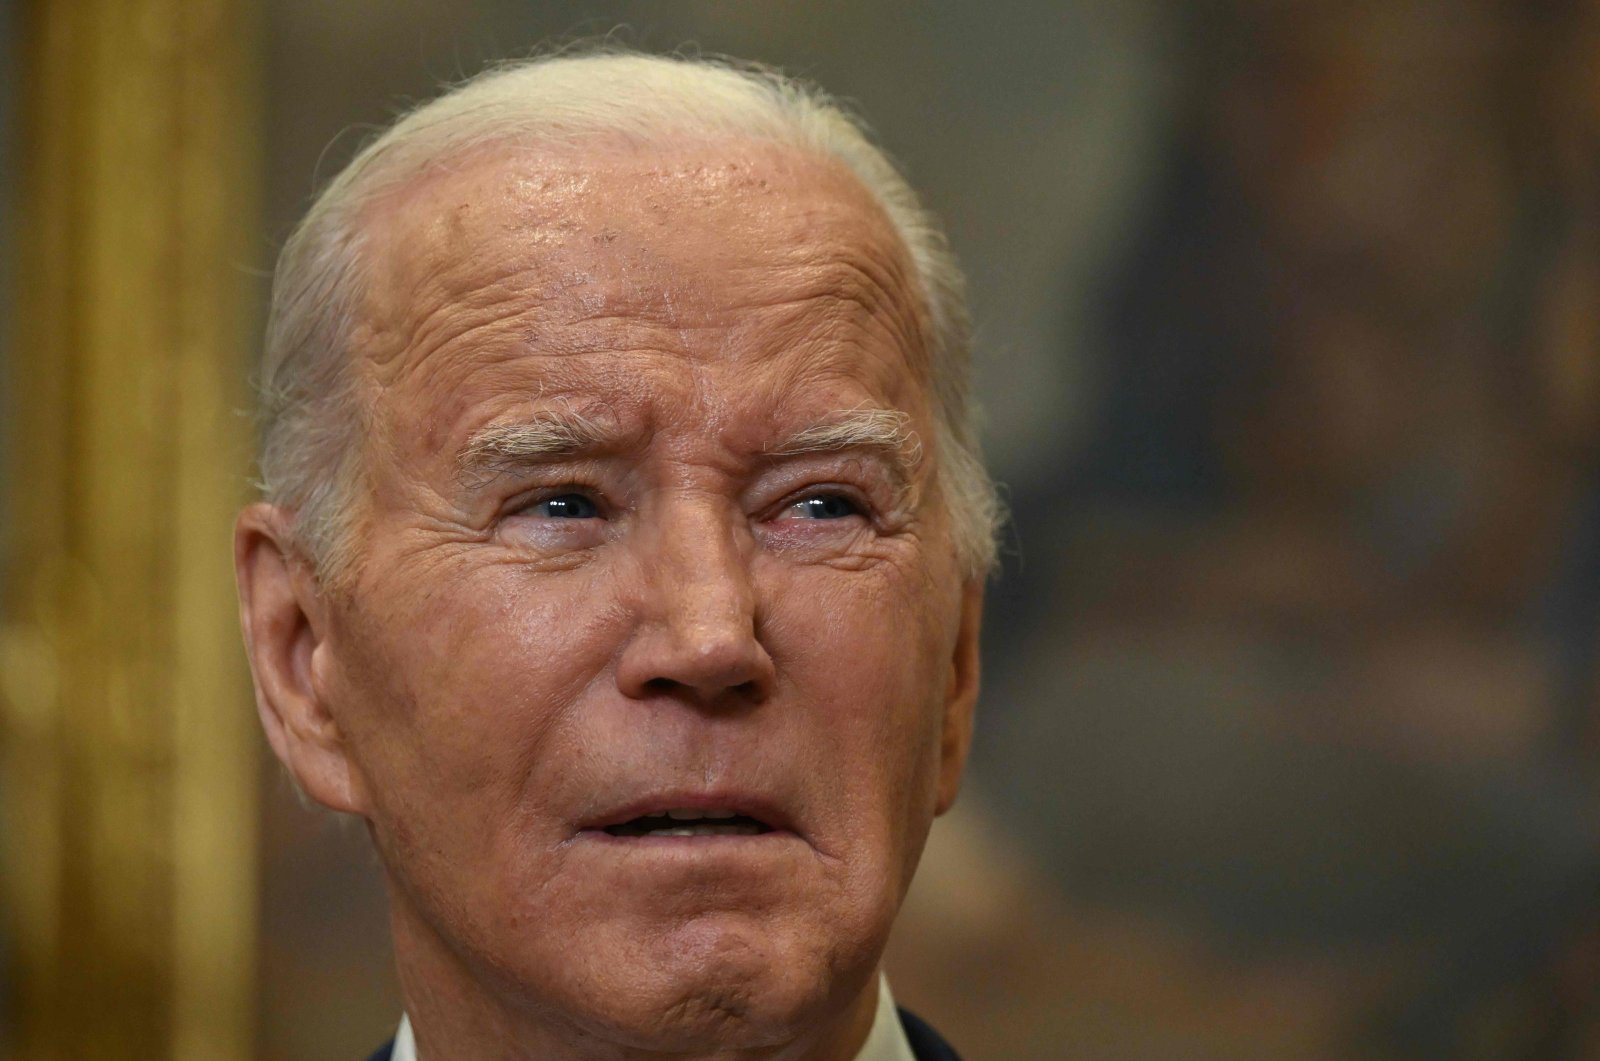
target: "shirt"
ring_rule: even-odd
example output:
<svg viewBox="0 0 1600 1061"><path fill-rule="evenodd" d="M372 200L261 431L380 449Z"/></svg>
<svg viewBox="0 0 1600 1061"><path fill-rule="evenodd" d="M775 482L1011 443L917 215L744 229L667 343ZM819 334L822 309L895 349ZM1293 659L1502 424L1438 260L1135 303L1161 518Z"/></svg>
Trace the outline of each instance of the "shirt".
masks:
<svg viewBox="0 0 1600 1061"><path fill-rule="evenodd" d="M867 1039L856 1056L854 1061L916 1061L898 1016L886 977L880 974L879 999L873 1024ZM414 1037L408 1016L403 1016L395 1038L391 1061L418 1061Z"/></svg>

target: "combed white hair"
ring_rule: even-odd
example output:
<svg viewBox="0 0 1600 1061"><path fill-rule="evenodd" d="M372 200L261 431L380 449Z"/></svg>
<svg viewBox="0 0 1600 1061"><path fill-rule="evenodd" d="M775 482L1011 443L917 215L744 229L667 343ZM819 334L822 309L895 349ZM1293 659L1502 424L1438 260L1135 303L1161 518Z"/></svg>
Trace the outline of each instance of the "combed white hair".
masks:
<svg viewBox="0 0 1600 1061"><path fill-rule="evenodd" d="M957 548L969 575L980 576L994 565L1000 505L982 461L970 388L970 331L960 274L941 228L859 121L821 90L766 68L720 60L656 56L609 50L549 55L492 68L405 114L363 148L320 194L281 251L274 277L260 387L262 427L261 486L265 499L293 511L298 541L324 579L338 579L354 558L348 519L361 483L359 434L366 413L356 393L351 336L364 279L362 209L376 197L477 146L505 139L562 147L604 136L647 147L692 138L741 138L790 145L840 160L856 175L884 210L908 250L931 324L931 381L937 416L934 450L940 490L952 518Z"/></svg>

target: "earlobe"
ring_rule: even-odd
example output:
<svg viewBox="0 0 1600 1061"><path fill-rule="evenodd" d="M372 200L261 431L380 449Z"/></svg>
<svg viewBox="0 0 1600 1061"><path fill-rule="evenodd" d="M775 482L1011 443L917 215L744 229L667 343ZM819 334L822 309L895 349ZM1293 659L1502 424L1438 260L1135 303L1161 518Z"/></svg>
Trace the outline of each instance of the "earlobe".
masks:
<svg viewBox="0 0 1600 1061"><path fill-rule="evenodd" d="M364 814L365 799L335 714L326 701L325 683L318 678L319 657L328 651L325 599L309 564L294 545L289 514L274 505L259 502L243 509L235 523L234 558L245 644L251 667L259 716L272 750L309 796L333 810Z"/></svg>
<svg viewBox="0 0 1600 1061"><path fill-rule="evenodd" d="M942 734L939 784L935 815L943 815L955 802L970 747L980 680L980 633L983 604L984 583L982 579L973 579L963 587L959 628L951 659L950 683L947 691Z"/></svg>

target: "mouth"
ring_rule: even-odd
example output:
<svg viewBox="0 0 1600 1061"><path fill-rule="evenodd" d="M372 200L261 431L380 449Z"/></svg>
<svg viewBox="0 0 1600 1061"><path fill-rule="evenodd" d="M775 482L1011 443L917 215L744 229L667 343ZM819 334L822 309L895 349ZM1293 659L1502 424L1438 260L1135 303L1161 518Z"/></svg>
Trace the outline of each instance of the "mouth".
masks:
<svg viewBox="0 0 1600 1061"><path fill-rule="evenodd" d="M732 839L794 833L784 812L764 800L752 797L679 792L636 801L615 810L579 830L591 836L602 835L620 839L664 839L673 840L699 838Z"/></svg>
<svg viewBox="0 0 1600 1061"><path fill-rule="evenodd" d="M774 831L773 827L759 818L727 808L696 809L692 808L675 808L659 812L644 814L616 824L604 827L602 831L614 837L722 837L755 836Z"/></svg>

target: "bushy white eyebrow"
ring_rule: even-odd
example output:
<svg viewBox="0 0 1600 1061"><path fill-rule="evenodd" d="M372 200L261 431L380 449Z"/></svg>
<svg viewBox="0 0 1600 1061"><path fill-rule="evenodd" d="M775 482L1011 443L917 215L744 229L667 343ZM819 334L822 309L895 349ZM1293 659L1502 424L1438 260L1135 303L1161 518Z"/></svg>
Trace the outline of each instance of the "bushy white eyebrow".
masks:
<svg viewBox="0 0 1600 1061"><path fill-rule="evenodd" d="M457 466L463 479L471 481L517 467L567 457L614 442L613 434L592 418L571 409L542 411L525 421L491 425L473 434L457 452Z"/></svg>
<svg viewBox="0 0 1600 1061"><path fill-rule="evenodd" d="M916 493L916 471L922 460L922 445L918 434L910 427L911 417L905 412L883 408L860 407L828 415L791 435L783 441L764 450L769 457L795 457L809 454L858 450L873 452L885 459L892 476L898 505L913 503Z"/></svg>
<svg viewBox="0 0 1600 1061"><path fill-rule="evenodd" d="M814 424L798 431L779 444L767 448L766 453L775 456L792 456L857 448L877 449L891 453L908 471L921 461L921 441L910 427L911 416L903 411L877 408L857 408L833 414Z"/></svg>
<svg viewBox="0 0 1600 1061"><path fill-rule="evenodd" d="M529 465L567 458L615 444L615 433L592 418L571 409L545 410L524 421L491 425L473 434L458 450L456 461L461 481L480 484L504 472ZM863 407L830 414L762 450L767 457L791 457L855 449L877 451L889 458L898 478L908 485L922 457L921 439L910 427L911 416L903 411Z"/></svg>

